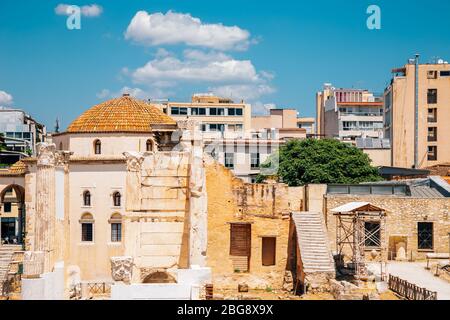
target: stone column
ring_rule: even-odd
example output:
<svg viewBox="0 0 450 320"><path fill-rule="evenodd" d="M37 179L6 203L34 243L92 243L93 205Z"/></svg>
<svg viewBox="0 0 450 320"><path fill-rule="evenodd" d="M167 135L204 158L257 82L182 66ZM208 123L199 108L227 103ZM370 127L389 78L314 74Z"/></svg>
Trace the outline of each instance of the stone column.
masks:
<svg viewBox="0 0 450 320"><path fill-rule="evenodd" d="M55 250L55 209L55 154L56 148L55 144L41 143L37 147L37 155L36 192L36 211L35 234L35 251L39 251L44 252L43 267L44 274L52 271L55 260L54 254Z"/></svg>
<svg viewBox="0 0 450 320"><path fill-rule="evenodd" d="M203 158L203 142L201 133L197 128L197 123L189 119L183 123L178 122L179 126L184 130L181 141L186 146L188 146L190 153L189 180L189 208L190 212L189 219L190 226L189 245L190 250L189 255L189 266L195 266L206 267L207 233L207 205L206 182L205 168Z"/></svg>
<svg viewBox="0 0 450 320"><path fill-rule="evenodd" d="M141 210L141 201L142 197L141 192L141 182L142 178L141 167L143 162L145 158L141 153L135 152L125 152L122 154L126 157L127 165L126 188L126 193L125 197L126 201L126 211L137 211Z"/></svg>

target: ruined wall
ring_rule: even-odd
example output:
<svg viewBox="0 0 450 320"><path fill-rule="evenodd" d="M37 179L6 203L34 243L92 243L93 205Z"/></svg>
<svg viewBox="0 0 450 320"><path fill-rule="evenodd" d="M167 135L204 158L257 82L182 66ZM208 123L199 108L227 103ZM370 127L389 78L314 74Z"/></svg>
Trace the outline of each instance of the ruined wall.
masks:
<svg viewBox="0 0 450 320"><path fill-rule="evenodd" d="M232 172L216 162L211 161L206 164L206 181L208 200L208 243L207 256L208 266L212 268L213 274L213 280L215 288L236 289L239 282L245 282L253 289L282 288L287 262L290 212L301 210L303 192L302 188L290 188L286 185L280 184L247 184L234 176ZM248 273L235 272L230 254L230 223L247 222L251 223L251 253ZM276 262L274 266L262 266L262 240L263 236L276 237Z"/></svg>
<svg viewBox="0 0 450 320"><path fill-rule="evenodd" d="M389 240L393 241L393 237L405 236L407 240L406 247L407 257L410 258L412 252L413 259L424 259L426 254L430 252L444 253L448 251L450 224L450 198L425 198L421 199L408 197L380 196L366 196L326 195L326 206L327 228L332 250L336 250L336 220L330 210L346 203L356 201L366 201L376 206L386 210L386 232L385 247L389 248ZM417 222L433 222L434 228L433 236L434 238L434 246L433 250L418 250L418 233ZM371 249L366 252L366 258L371 260L370 253Z"/></svg>

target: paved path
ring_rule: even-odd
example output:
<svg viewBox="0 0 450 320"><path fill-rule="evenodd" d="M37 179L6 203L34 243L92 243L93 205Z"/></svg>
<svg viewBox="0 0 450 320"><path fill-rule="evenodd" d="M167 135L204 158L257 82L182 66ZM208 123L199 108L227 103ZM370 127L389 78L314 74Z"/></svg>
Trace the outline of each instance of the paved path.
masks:
<svg viewBox="0 0 450 320"><path fill-rule="evenodd" d="M389 262L387 268L387 273L391 274L416 285L427 289L432 291L436 291L438 300L450 300L450 283L444 280L434 276L430 271L425 269L426 262ZM369 268L372 269L376 265L373 265Z"/></svg>

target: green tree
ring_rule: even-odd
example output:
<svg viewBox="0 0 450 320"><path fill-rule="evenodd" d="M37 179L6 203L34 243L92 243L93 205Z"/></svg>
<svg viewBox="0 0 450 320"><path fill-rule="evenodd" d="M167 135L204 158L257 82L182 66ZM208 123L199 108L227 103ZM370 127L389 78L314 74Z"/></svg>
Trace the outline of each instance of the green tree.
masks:
<svg viewBox="0 0 450 320"><path fill-rule="evenodd" d="M273 178L290 186L298 186L310 183L356 183L378 181L382 180L378 173L378 168L371 166L371 159L359 149L347 143L341 142L335 139L306 139L304 140L290 140L279 149L278 153L271 156L262 166L262 174L258 176L257 182L262 182L269 176L263 171L268 168L275 168L273 175L268 174Z"/></svg>

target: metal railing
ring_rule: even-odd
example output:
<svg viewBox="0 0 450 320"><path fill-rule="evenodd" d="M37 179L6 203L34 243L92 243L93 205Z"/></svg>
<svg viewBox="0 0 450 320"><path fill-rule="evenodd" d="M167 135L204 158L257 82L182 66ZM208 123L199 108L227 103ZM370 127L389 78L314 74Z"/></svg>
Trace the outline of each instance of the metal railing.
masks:
<svg viewBox="0 0 450 320"><path fill-rule="evenodd" d="M389 289L400 295L402 297L408 300L437 300L437 293L418 286L408 282L407 281L391 275L389 275L389 282L388 280Z"/></svg>
<svg viewBox="0 0 450 320"><path fill-rule="evenodd" d="M93 295L93 296L98 295L107 295L111 294L111 283L105 282L88 282L87 285L89 293Z"/></svg>

